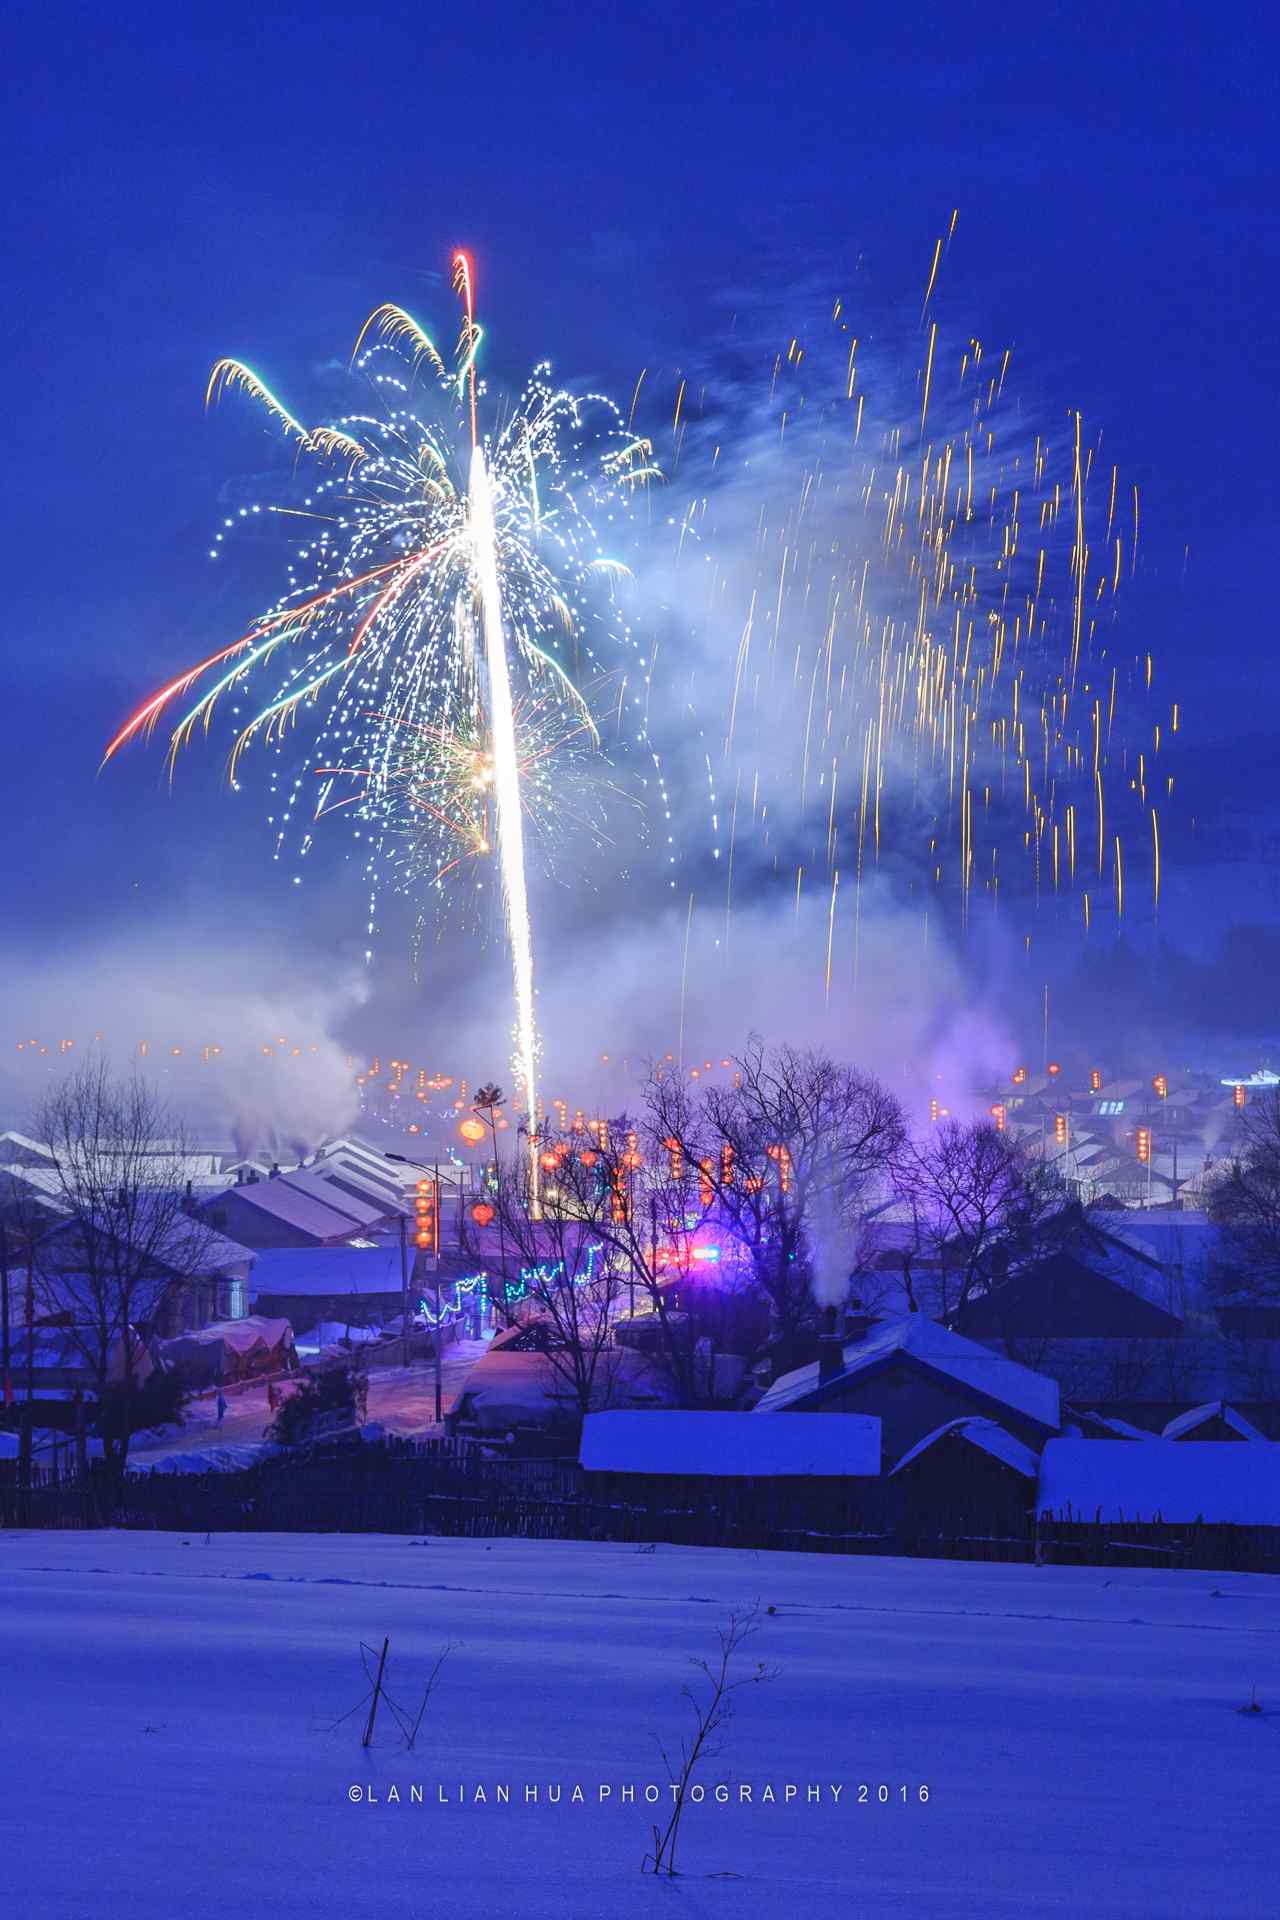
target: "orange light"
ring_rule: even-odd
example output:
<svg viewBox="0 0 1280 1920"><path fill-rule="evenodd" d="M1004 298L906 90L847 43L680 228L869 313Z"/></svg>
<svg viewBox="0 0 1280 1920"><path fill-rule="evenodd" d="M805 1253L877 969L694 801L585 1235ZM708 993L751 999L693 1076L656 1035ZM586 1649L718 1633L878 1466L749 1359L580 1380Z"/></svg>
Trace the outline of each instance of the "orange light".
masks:
<svg viewBox="0 0 1280 1920"><path fill-rule="evenodd" d="M1152 1083L1153 1090L1160 1099L1167 1099L1168 1089L1167 1077L1162 1073L1154 1076Z"/></svg>
<svg viewBox="0 0 1280 1920"><path fill-rule="evenodd" d="M1007 1115L1006 1107L1000 1102L991 1107L990 1111L994 1121L996 1132L1005 1132Z"/></svg>
<svg viewBox="0 0 1280 1920"><path fill-rule="evenodd" d="M1056 1062L1050 1062L1047 1067L1047 1071L1050 1077L1055 1077L1059 1075L1061 1071L1060 1064Z"/></svg>
<svg viewBox="0 0 1280 1920"><path fill-rule="evenodd" d="M1102 1085L1102 1076L1100 1070L1094 1068L1090 1073L1090 1089L1095 1094L1101 1091Z"/></svg>
<svg viewBox="0 0 1280 1920"><path fill-rule="evenodd" d="M489 1225L495 1217L495 1209L488 1201L481 1201L474 1204L471 1209L471 1217L475 1224L483 1228Z"/></svg>
<svg viewBox="0 0 1280 1920"><path fill-rule="evenodd" d="M1243 1083L1237 1083L1234 1088L1233 1097L1233 1101L1236 1108L1244 1108L1247 1096L1245 1087Z"/></svg>
<svg viewBox="0 0 1280 1920"><path fill-rule="evenodd" d="M1067 1138L1067 1114L1059 1113L1054 1116L1054 1132L1055 1142L1060 1145L1065 1145Z"/></svg>
<svg viewBox="0 0 1280 1920"><path fill-rule="evenodd" d="M1136 1149L1138 1161L1146 1163L1151 1160L1151 1133L1147 1127L1141 1126L1136 1129Z"/></svg>
<svg viewBox="0 0 1280 1920"><path fill-rule="evenodd" d="M458 1129L460 1136L470 1144L477 1144L483 1140L486 1130L484 1124L477 1119L471 1118L461 1122Z"/></svg>

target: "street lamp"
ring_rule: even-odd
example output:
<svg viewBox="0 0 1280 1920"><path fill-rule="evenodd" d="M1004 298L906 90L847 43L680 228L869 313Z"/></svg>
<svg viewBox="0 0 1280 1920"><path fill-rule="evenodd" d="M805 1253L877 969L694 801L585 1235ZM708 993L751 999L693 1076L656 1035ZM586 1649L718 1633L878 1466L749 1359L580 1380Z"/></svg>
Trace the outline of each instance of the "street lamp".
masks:
<svg viewBox="0 0 1280 1920"><path fill-rule="evenodd" d="M439 1168L426 1166L392 1150L384 1150L385 1157L432 1175L435 1181L435 1244L434 1251L436 1316L433 1337L434 1365L435 1421L438 1426L442 1420L441 1322L439 1263ZM399 1219L402 1289L402 1363L408 1367L409 1290L405 1217L402 1206Z"/></svg>

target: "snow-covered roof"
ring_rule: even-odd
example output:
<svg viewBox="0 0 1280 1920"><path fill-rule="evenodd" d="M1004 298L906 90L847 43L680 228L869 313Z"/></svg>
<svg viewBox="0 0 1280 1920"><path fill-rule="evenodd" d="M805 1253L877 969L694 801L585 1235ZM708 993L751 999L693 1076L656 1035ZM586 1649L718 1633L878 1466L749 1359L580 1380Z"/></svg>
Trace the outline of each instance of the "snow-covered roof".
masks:
<svg viewBox="0 0 1280 1920"><path fill-rule="evenodd" d="M989 1401L1010 1407L1053 1430L1059 1425L1059 1389L1056 1381L1021 1365L984 1346L960 1336L920 1313L875 1325L863 1339L847 1343L843 1351L844 1367L834 1380L820 1384L817 1361L780 1378L769 1389L753 1411L758 1414L796 1406L904 1355L924 1370L943 1375L985 1396Z"/></svg>
<svg viewBox="0 0 1280 1920"><path fill-rule="evenodd" d="M213 1323L179 1336L173 1340L161 1343L162 1351L167 1354L189 1343L200 1345L219 1345L244 1357L261 1349L267 1350L293 1345L293 1329L288 1319L249 1315L237 1320Z"/></svg>
<svg viewBox="0 0 1280 1920"><path fill-rule="evenodd" d="M1251 1446L1154 1438L1141 1447L1130 1442L1056 1438L1047 1442L1041 1461L1037 1508L1040 1515L1108 1523L1154 1521L1280 1526L1280 1444Z"/></svg>
<svg viewBox="0 0 1280 1920"><path fill-rule="evenodd" d="M61 1200L62 1184L56 1169L52 1165L10 1162L0 1166L0 1189L9 1200L16 1200L15 1188L24 1187L61 1209L65 1208L65 1202Z"/></svg>
<svg viewBox="0 0 1280 1920"><path fill-rule="evenodd" d="M368 1295L398 1292L402 1284L399 1246L357 1249L345 1246L332 1247L267 1249L259 1254L252 1278L251 1290L254 1301L265 1296L311 1297ZM413 1254L409 1253L411 1276Z"/></svg>
<svg viewBox="0 0 1280 1920"><path fill-rule="evenodd" d="M343 1149L317 1160L309 1170L325 1179L348 1182L362 1195L371 1200L380 1200L389 1208L400 1207L411 1182L385 1162L380 1166L362 1156L356 1156Z"/></svg>
<svg viewBox="0 0 1280 1920"><path fill-rule="evenodd" d="M350 1235L356 1224L350 1215L341 1212L315 1193L302 1191L278 1177L234 1187L209 1203L215 1208L222 1201L237 1200L310 1235L318 1241L338 1239Z"/></svg>
<svg viewBox="0 0 1280 1920"><path fill-rule="evenodd" d="M1243 1440L1265 1442L1267 1437L1233 1407L1219 1399L1205 1403L1189 1410L1169 1421L1162 1430L1162 1438L1177 1439L1206 1425L1217 1417Z"/></svg>
<svg viewBox="0 0 1280 1920"><path fill-rule="evenodd" d="M1101 1429L1106 1436L1130 1440L1148 1440L1155 1437L1151 1430L1141 1428L1118 1417L1106 1416L1094 1411L1086 1411L1075 1416L1078 1422ZM1071 1431L1079 1431L1077 1426Z"/></svg>
<svg viewBox="0 0 1280 1920"><path fill-rule="evenodd" d="M1029 1479L1036 1479L1040 1462L1034 1451L994 1421L981 1417L963 1417L946 1423L927 1435L906 1453L892 1470L890 1477L899 1472L945 1436L953 1434L964 1441L977 1447Z"/></svg>
<svg viewBox="0 0 1280 1920"><path fill-rule="evenodd" d="M754 1413L660 1410L588 1413L584 1422L579 1463L587 1470L660 1475L806 1477L875 1476L880 1472L881 1438L879 1418L857 1414L838 1418L816 1414L795 1414L769 1421L757 1420Z"/></svg>
<svg viewBox="0 0 1280 1920"><path fill-rule="evenodd" d="M322 1172L309 1169L300 1169L264 1184L270 1187L281 1185L310 1198L315 1199L345 1217L358 1227L369 1227L384 1219L390 1208L384 1199L363 1198L325 1178Z"/></svg>

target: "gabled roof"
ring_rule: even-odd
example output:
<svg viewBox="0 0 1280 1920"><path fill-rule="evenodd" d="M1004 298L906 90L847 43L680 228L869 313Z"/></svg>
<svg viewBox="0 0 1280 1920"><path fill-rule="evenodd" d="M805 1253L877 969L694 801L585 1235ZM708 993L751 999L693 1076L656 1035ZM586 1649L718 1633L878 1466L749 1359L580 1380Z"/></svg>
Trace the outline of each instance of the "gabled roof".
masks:
<svg viewBox="0 0 1280 1920"><path fill-rule="evenodd" d="M946 1328L918 1313L874 1326L864 1339L844 1345L842 1370L832 1381L820 1383L817 1361L782 1377L771 1386L753 1411L758 1414L816 1403L838 1388L903 1356L923 1371L941 1375L982 1395L992 1404L1008 1406L1051 1430L1059 1425L1058 1383Z"/></svg>
<svg viewBox="0 0 1280 1920"><path fill-rule="evenodd" d="M850 1415L836 1420L824 1415L795 1414L784 1420L759 1421L753 1413L654 1410L588 1413L583 1426L579 1463L587 1470L657 1475L772 1477L826 1477L877 1476L880 1470L881 1424L877 1417Z"/></svg>
<svg viewBox="0 0 1280 1920"><path fill-rule="evenodd" d="M1243 1440L1265 1442L1266 1437L1233 1407L1219 1399L1197 1406L1170 1420L1162 1430L1162 1437L1173 1440L1197 1430L1218 1418Z"/></svg>
<svg viewBox="0 0 1280 1920"><path fill-rule="evenodd" d="M891 1471L891 1478L949 1434L972 1445L1008 1466L1029 1480L1036 1480L1040 1462L1034 1451L1008 1432L996 1422L984 1417L970 1416L957 1419L946 1423L927 1435L908 1451Z"/></svg>
<svg viewBox="0 0 1280 1920"><path fill-rule="evenodd" d="M390 1209L384 1200L363 1199L341 1188L318 1172L310 1170L298 1170L265 1183L269 1186L282 1185L298 1193L320 1201L325 1206L342 1215L357 1227L369 1227L384 1219Z"/></svg>
<svg viewBox="0 0 1280 1920"><path fill-rule="evenodd" d="M1086 1523L1151 1522L1280 1526L1280 1445L1234 1446L1214 1442L1174 1441L1156 1437L1140 1446L1124 1441L1054 1438L1047 1441L1041 1461L1037 1506L1040 1517L1072 1518Z"/></svg>
<svg viewBox="0 0 1280 1920"><path fill-rule="evenodd" d="M350 1215L340 1212L321 1197L291 1185L278 1177L231 1188L211 1198L210 1207L229 1201L241 1202L310 1235L317 1241L336 1240L350 1236L356 1224Z"/></svg>
<svg viewBox="0 0 1280 1920"><path fill-rule="evenodd" d="M1156 1436L1148 1429L1143 1429L1119 1417L1107 1416L1091 1410L1074 1414L1075 1423L1081 1427L1098 1429L1101 1437L1132 1440L1149 1440Z"/></svg>

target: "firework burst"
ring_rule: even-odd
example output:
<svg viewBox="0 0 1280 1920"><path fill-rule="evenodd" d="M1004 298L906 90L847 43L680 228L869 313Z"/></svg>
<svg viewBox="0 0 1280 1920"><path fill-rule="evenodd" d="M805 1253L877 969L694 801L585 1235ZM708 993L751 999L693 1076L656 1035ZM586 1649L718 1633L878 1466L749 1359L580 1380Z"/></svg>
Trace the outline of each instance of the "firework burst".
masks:
<svg viewBox="0 0 1280 1920"><path fill-rule="evenodd" d="M321 710L315 753L280 784L277 853L310 851L317 822L341 810L369 848L372 932L378 883L436 893L492 852L497 857L512 955L516 1011L515 1065L535 1131L537 1055L525 839L529 819L539 844L553 844L559 823L601 839L605 828L591 812L584 763L601 748L593 692L616 681L616 732L649 754L654 787L666 808L661 772L648 746L642 698L645 665L619 606L628 568L602 546L596 525L625 521L631 499L657 473L649 441L631 431L608 397L556 388L542 364L515 401L490 411L476 361L483 336L475 318L471 263L457 254L454 281L464 304L460 337L448 363L414 316L391 304L376 309L359 334L351 367L372 394L370 409L309 430L246 365L226 358L212 369L206 402L239 389L261 404L313 476L299 505L273 509L310 522L279 602L238 637L158 690L109 742L104 758L169 722L169 766L232 694L239 702L258 675L287 663L270 697L238 720L228 768L234 786L253 745L282 744L311 709Z"/></svg>

